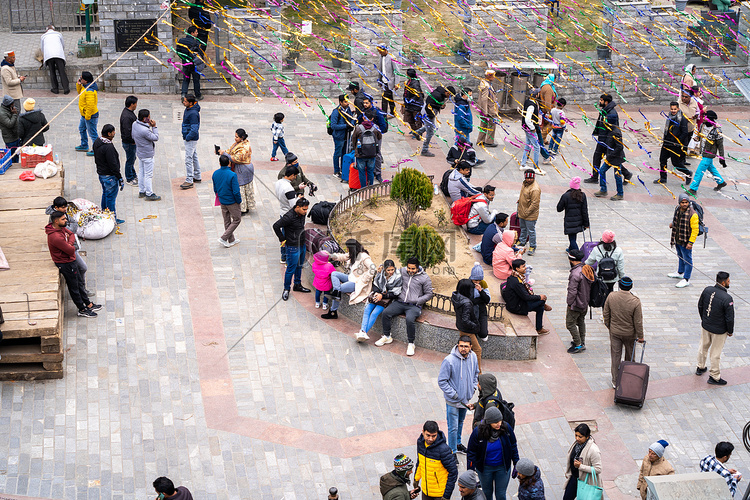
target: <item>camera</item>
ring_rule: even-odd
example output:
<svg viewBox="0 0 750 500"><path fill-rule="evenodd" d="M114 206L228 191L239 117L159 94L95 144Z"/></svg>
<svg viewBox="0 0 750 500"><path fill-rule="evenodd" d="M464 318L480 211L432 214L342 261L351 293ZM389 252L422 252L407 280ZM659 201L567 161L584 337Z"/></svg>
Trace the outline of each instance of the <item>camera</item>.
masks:
<svg viewBox="0 0 750 500"><path fill-rule="evenodd" d="M314 183L310 182L309 184L308 182L308 196L313 197L315 196L315 192L319 189L318 188Z"/></svg>

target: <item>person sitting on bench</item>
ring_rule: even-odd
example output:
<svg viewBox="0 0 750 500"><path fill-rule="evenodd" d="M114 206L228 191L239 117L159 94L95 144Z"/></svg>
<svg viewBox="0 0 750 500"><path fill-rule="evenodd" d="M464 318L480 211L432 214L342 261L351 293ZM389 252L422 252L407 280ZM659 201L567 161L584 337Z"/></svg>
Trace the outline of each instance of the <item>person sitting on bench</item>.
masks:
<svg viewBox="0 0 750 500"><path fill-rule="evenodd" d="M501 290L502 296L506 304L506 309L511 313L521 315L527 315L531 311L536 311L536 330L539 335L543 335L550 332L543 327L543 317L544 311L551 311L552 307L546 304L547 296L543 294L537 295L533 294L532 288L525 275L526 269L526 262L522 259L517 259L512 262L512 273Z"/></svg>

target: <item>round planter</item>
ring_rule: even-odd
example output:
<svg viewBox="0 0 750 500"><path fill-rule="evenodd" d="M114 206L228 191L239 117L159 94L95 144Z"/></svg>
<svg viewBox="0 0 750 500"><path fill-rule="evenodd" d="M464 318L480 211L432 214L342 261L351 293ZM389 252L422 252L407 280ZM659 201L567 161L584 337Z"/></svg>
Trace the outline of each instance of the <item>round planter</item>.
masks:
<svg viewBox="0 0 750 500"><path fill-rule="evenodd" d="M456 64L467 65L469 64L470 57L470 53L455 53L454 56L454 61Z"/></svg>
<svg viewBox="0 0 750 500"><path fill-rule="evenodd" d="M605 46L598 46L596 50L597 50L597 58L600 60L610 59L611 53L609 47Z"/></svg>
<svg viewBox="0 0 750 500"><path fill-rule="evenodd" d="M332 58L332 67L337 68L342 68L343 62L339 59Z"/></svg>
<svg viewBox="0 0 750 500"><path fill-rule="evenodd" d="M687 0L675 0L675 6L676 10L680 11L684 11L687 5Z"/></svg>

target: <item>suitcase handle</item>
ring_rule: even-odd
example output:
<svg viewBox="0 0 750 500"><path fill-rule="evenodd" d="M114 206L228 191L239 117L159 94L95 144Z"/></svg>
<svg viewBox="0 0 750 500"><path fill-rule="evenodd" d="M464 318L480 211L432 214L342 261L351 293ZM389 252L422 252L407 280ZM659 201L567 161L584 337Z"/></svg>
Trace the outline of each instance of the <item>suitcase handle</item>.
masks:
<svg viewBox="0 0 750 500"><path fill-rule="evenodd" d="M589 236L589 241L593 242L593 239L590 227L588 228ZM585 237L585 230L583 233L584 240L584 244L586 242Z"/></svg>
<svg viewBox="0 0 750 500"><path fill-rule="evenodd" d="M632 353L631 362L635 361L636 348L638 343L639 343L637 339L634 341L634 345ZM645 339L642 343L641 341L642 348L641 355L639 363L643 363L643 359L645 351L645 346L646 342Z"/></svg>

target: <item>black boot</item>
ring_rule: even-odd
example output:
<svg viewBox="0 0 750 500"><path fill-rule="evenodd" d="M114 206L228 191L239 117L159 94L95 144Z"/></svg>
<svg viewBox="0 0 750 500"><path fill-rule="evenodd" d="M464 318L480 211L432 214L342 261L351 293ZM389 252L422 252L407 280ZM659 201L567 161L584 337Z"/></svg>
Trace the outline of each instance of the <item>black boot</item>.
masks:
<svg viewBox="0 0 750 500"><path fill-rule="evenodd" d="M330 311L326 313L321 315L321 318L326 319L338 319L338 312L336 311Z"/></svg>

